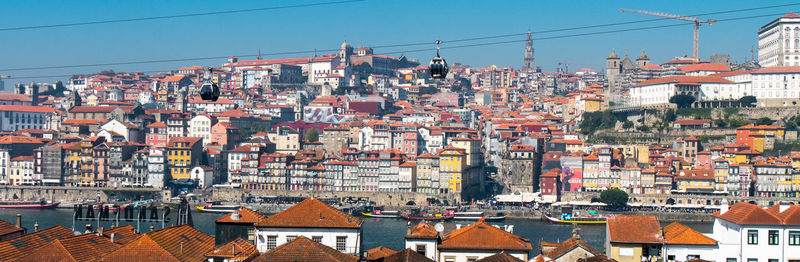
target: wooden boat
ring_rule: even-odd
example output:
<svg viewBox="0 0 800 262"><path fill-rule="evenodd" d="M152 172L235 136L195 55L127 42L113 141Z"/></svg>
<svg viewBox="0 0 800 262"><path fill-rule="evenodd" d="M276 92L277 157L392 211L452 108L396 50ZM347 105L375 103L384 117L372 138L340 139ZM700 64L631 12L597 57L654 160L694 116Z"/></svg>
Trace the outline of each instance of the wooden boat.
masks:
<svg viewBox="0 0 800 262"><path fill-rule="evenodd" d="M421 220L422 221L443 221L451 219L455 216L451 214L450 215L436 214L431 215L425 214L405 214L401 216L405 219L417 221Z"/></svg>
<svg viewBox="0 0 800 262"><path fill-rule="evenodd" d="M564 215L560 218L551 217L547 215L543 215L546 219L552 223L557 224L606 224L608 217L576 217L572 216Z"/></svg>
<svg viewBox="0 0 800 262"><path fill-rule="evenodd" d="M476 221L482 219L485 221L501 221L505 219L506 215L502 213L498 213L498 215L496 216L487 216L482 212L454 212L454 215L453 220L465 220Z"/></svg>
<svg viewBox="0 0 800 262"><path fill-rule="evenodd" d="M28 209L28 208L32 209L36 208L40 209L55 208L61 203L58 202L49 203L43 200L41 201L35 201L13 200L0 200L0 208L24 208Z"/></svg>
<svg viewBox="0 0 800 262"><path fill-rule="evenodd" d="M240 205L227 205L221 204L221 201L209 201L203 206L196 206L197 209L202 212L219 213L231 213L240 208Z"/></svg>
<svg viewBox="0 0 800 262"><path fill-rule="evenodd" d="M377 210L377 209L372 212L361 212L361 215L368 217L381 218L401 218L400 212L398 211L387 211Z"/></svg>

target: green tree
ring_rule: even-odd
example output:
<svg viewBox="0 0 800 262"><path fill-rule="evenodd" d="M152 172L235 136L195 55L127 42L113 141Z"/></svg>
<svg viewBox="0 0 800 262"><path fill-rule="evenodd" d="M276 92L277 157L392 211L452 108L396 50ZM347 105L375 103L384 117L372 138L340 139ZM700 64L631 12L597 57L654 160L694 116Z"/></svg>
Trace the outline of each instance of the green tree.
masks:
<svg viewBox="0 0 800 262"><path fill-rule="evenodd" d="M686 108L692 106L690 105L696 101L696 100L694 96L686 95L673 95L669 100L670 103L676 104L678 108Z"/></svg>
<svg viewBox="0 0 800 262"><path fill-rule="evenodd" d="M757 98L754 96L745 96L741 98L740 97L739 101L742 106L747 107L752 107L757 102Z"/></svg>
<svg viewBox="0 0 800 262"><path fill-rule="evenodd" d="M716 119L714 122L714 124L718 127L723 128L727 126L727 122L723 119Z"/></svg>
<svg viewBox="0 0 800 262"><path fill-rule="evenodd" d="M755 125L771 125L774 121L772 120L768 117L760 117L762 118L758 118L755 122Z"/></svg>
<svg viewBox="0 0 800 262"><path fill-rule="evenodd" d="M316 129L312 128L305 132L305 140L309 142L315 142L319 141L319 131Z"/></svg>
<svg viewBox="0 0 800 262"><path fill-rule="evenodd" d="M672 109L668 109L664 114L664 120L667 122L673 122L675 121L677 117L675 111Z"/></svg>
<svg viewBox="0 0 800 262"><path fill-rule="evenodd" d="M633 126L634 125L632 121L628 120L624 122L622 127L625 129L631 129Z"/></svg>
<svg viewBox="0 0 800 262"><path fill-rule="evenodd" d="M730 127L733 128L737 128L748 124L748 122L744 120L736 118L730 118L728 121Z"/></svg>
<svg viewBox="0 0 800 262"><path fill-rule="evenodd" d="M611 188L601 192L600 197L600 201L606 204L611 207L616 208L623 207L627 206L628 199L629 197L627 193L617 188Z"/></svg>

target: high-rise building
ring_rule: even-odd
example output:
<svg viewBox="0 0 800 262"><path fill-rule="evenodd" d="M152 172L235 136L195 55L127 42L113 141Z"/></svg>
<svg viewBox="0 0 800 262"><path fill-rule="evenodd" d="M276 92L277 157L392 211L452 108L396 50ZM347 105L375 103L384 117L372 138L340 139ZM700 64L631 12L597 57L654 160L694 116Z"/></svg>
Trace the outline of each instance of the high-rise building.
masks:
<svg viewBox="0 0 800 262"><path fill-rule="evenodd" d="M796 66L800 65L800 15L793 13L787 13L787 14L761 27L758 31L758 62L762 67L775 66Z"/></svg>
<svg viewBox="0 0 800 262"><path fill-rule="evenodd" d="M528 31L527 34L526 46L524 52L524 65L523 67L527 69L534 69L534 50L532 44L532 35L531 31Z"/></svg>

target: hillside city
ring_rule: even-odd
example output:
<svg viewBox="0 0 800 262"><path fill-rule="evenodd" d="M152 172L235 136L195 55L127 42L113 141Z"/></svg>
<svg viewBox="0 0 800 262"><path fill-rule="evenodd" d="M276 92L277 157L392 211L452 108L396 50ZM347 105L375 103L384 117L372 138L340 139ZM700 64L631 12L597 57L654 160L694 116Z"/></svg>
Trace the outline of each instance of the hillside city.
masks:
<svg viewBox="0 0 800 262"><path fill-rule="evenodd" d="M594 58L606 65L601 71L564 64L549 73L536 64L533 36L528 30L526 43L519 46L522 66L471 66L453 62L442 79L432 77L432 65L414 58L376 54L372 48L343 42L335 52L280 58L245 59L233 56L212 66L191 65L159 73L101 71L51 83L0 80L0 198L40 201L72 201L80 218L82 199L67 197L67 190L92 195L108 203L142 199L112 199L109 192L142 192L166 203L176 200L263 204L283 207L263 213L250 206L233 208L215 221L216 235L193 228L191 217L179 225L147 231L130 225L80 230L59 225L40 230L0 220L0 261L47 261L67 257L74 261L178 261L724 261L800 261L800 161L800 14L789 13L772 19L755 33L759 44L748 61L733 63L730 55L678 56L668 61L651 61L646 51L611 50ZM427 208L485 211L477 222L443 232L429 216L400 236L407 250L364 249L363 219L349 210L384 207L401 210ZM593 247L575 226L568 239L524 237L484 219L500 210L517 217L553 218L557 223L582 224L561 213L570 210L602 219L604 234ZM219 99L202 99L202 89L212 84L219 87ZM703 233L676 216L714 224Z"/></svg>

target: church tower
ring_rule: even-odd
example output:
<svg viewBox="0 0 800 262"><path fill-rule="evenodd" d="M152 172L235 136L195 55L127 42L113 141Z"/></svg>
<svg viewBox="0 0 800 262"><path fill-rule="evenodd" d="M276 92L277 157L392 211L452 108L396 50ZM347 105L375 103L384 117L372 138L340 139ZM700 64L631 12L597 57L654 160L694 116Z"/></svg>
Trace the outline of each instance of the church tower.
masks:
<svg viewBox="0 0 800 262"><path fill-rule="evenodd" d="M524 52L524 63L523 68L530 69L528 70L533 70L534 68L534 50L532 44L532 32L529 30L527 33L526 46Z"/></svg>
<svg viewBox="0 0 800 262"><path fill-rule="evenodd" d="M646 65L649 64L650 64L650 60L648 56L646 55L644 51L642 51L642 52L638 58L636 60L636 66L637 68L641 68Z"/></svg>
<svg viewBox="0 0 800 262"><path fill-rule="evenodd" d="M621 64L619 56L612 49L612 53L606 58L606 76L609 86L609 87L613 87L616 81L616 76L621 73Z"/></svg>
<svg viewBox="0 0 800 262"><path fill-rule="evenodd" d="M350 61L350 57L353 53L353 49L351 45L346 41L342 43L339 56L340 56L340 65L347 66L349 65Z"/></svg>

